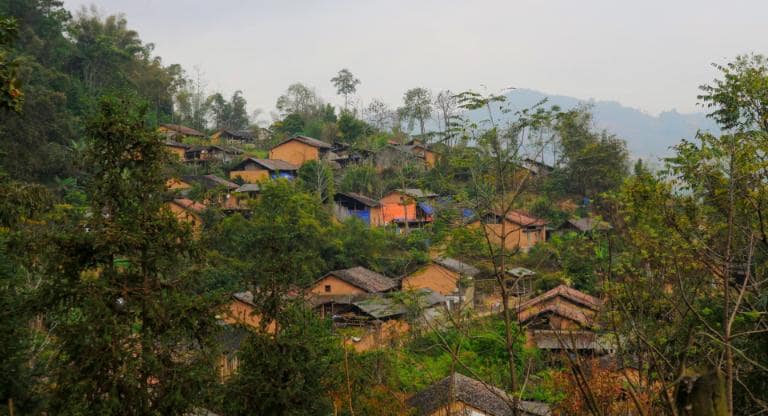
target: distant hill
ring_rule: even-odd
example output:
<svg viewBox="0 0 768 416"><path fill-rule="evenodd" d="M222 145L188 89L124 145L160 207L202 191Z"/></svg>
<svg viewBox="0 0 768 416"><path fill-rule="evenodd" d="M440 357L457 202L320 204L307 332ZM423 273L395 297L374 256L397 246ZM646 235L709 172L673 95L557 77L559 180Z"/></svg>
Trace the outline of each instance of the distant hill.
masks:
<svg viewBox="0 0 768 416"><path fill-rule="evenodd" d="M681 139L694 137L697 130L705 130L715 133L719 132L717 125L703 113L679 113L675 110L663 112L657 116L650 115L640 110L624 106L617 102L586 100L560 95L551 95L529 89L517 89L506 94L510 108L516 110L532 106L544 99L548 99L547 105L559 105L564 111L585 103L592 105L596 127L607 130L626 140L632 156L646 158L664 156L671 154L669 147L678 143ZM472 112L469 117L477 120L486 118L486 113Z"/></svg>

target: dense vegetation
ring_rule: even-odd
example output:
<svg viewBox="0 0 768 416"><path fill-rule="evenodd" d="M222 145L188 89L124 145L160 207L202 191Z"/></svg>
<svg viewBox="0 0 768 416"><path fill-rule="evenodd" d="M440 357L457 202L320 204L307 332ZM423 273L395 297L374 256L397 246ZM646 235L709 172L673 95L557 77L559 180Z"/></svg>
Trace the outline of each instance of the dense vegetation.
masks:
<svg viewBox="0 0 768 416"><path fill-rule="evenodd" d="M768 60L760 55L742 56L719 68L722 76L704 87L699 98L725 132L720 136L703 134L680 143L658 173L637 160L632 168L624 140L594 128L588 107L565 111L545 103L511 113L503 96L409 88L396 110L377 100L360 107L351 103L360 80L345 68L330 80L346 104L338 109L322 100L311 87L296 83L276 100L277 115L264 141L241 149L247 155L262 155L269 146L297 134L343 143L362 156L416 138L441 155L434 168L408 159L380 171L365 159L339 170L320 160L303 164L295 181L280 179L261 184L261 197L248 203L249 215L227 214L212 203L200 231L180 223L163 206L168 199L167 180L189 172L224 174L227 164L188 167L169 160L156 125L169 121L203 131L261 129L251 123L243 94L206 93L201 77L191 78L180 66L164 64L121 16L102 16L87 10L73 16L56 0L7 0L0 2L0 320L0 414L181 415L204 408L230 415L408 414L402 398L457 370L510 391L512 400L531 399L557 405L561 414L681 414L688 402L694 414L759 414L768 410L768 292L765 288L767 249ZM359 353L343 345L349 336L312 312L297 294L329 270L360 266L400 278L428 261L436 253L452 256L482 269L477 291L501 292L500 306L485 316L463 309L450 314L438 325L417 326L388 348ZM566 357L554 359L527 345L505 290L507 269L521 265L538 271L538 293L563 283L606 300L601 334L612 340L621 369ZM441 195L431 225L399 233L391 227L370 228L357 219L335 221L331 208L335 191L356 192L377 198L396 188L423 188ZM509 213L518 208L545 219L554 227L576 216L608 220L612 232L562 233L524 253L493 245L479 228L465 227L467 214ZM235 291L252 290L261 328L250 331L239 354L240 371L223 381L216 370L229 329L215 319ZM552 164L548 175L531 175L526 163ZM684 391L699 379L709 380L710 391ZM465 111L487 112L482 122L464 118ZM503 113L513 122L500 124L494 116ZM199 200L212 199L201 189L193 190ZM713 413L698 413L703 399ZM427 131L431 119L438 119L436 131Z"/></svg>

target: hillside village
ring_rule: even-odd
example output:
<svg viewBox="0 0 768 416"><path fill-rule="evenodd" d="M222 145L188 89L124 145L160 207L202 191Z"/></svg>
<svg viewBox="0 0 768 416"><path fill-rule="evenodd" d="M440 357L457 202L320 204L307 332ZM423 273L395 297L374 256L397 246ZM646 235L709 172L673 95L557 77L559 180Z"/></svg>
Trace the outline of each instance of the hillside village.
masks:
<svg viewBox="0 0 768 416"><path fill-rule="evenodd" d="M346 68L328 77L343 105L332 105L311 86L294 82L277 98L270 122L249 113L243 92L206 91L200 78L164 61L128 27L124 16L102 16L93 9L73 15L59 1L17 0L0 4L0 322L0 415L158 415L209 416L263 415L406 416L693 416L758 415L768 412L768 318L766 210L768 206L768 58L752 53L717 67L719 77L702 87L699 99L723 134L698 133L671 147L671 158L650 162L631 156L622 137L596 127L589 105L566 109L543 101L524 109L511 109L504 93L407 88L396 108L378 99L365 104L355 96L362 81Z"/></svg>

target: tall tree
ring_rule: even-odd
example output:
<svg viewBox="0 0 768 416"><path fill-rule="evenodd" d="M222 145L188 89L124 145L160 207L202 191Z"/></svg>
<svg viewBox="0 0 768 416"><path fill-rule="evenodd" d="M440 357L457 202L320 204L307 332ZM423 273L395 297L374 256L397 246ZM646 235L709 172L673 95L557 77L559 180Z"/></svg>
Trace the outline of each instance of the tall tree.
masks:
<svg viewBox="0 0 768 416"><path fill-rule="evenodd" d="M190 240L190 230L180 225L174 216L164 209L165 179L162 174L168 157L159 135L145 122L148 108L134 99L106 97L100 101L98 113L91 118L86 129L91 146L87 158L90 175L91 215L65 217L50 237L48 277L41 292L43 311L48 314L57 352L50 376L53 387L50 412L58 414L80 414L85 411L108 415L184 414L192 408L213 372L213 364L207 351L207 335L214 327L212 306L207 295L198 291L202 287L196 274L184 272L195 262L195 243Z"/></svg>
<svg viewBox="0 0 768 416"><path fill-rule="evenodd" d="M408 122L409 130L413 130L414 122L418 121L420 133L422 136L426 133L425 128L426 121L430 119L432 115L432 94L428 89L422 88L414 88L409 90L404 94L403 101L403 106L400 110L403 115Z"/></svg>
<svg viewBox="0 0 768 416"><path fill-rule="evenodd" d="M301 83L295 83L290 85L284 94L279 97L276 104L276 108L284 115L292 113L297 113L302 115L306 115L316 111L322 104L314 89Z"/></svg>
<svg viewBox="0 0 768 416"><path fill-rule="evenodd" d="M360 80L355 77L348 69L344 68L336 76L331 79L331 81L336 88L338 94L344 96L344 109L347 110L348 106L349 96L355 93L357 87L360 83Z"/></svg>

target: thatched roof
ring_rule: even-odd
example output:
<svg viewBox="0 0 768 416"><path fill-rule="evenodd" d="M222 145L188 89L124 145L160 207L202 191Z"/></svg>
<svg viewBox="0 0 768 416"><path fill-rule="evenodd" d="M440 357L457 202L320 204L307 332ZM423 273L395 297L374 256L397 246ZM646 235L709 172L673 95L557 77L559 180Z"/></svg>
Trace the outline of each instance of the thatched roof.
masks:
<svg viewBox="0 0 768 416"><path fill-rule="evenodd" d="M418 415L431 415L441 409L445 408L456 400L492 416L513 416L512 404L512 398L503 390L458 373L453 374L435 383L408 399L406 403L410 406L416 408ZM518 402L518 408L523 416L547 416L552 415L549 406L544 403L524 401Z"/></svg>

